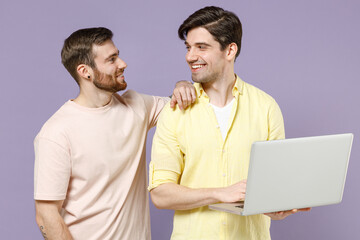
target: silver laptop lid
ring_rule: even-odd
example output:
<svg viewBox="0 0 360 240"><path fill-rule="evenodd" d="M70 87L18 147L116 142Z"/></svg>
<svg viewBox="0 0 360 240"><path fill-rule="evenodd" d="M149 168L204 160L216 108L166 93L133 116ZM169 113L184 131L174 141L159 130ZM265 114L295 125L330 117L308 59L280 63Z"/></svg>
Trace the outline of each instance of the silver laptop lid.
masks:
<svg viewBox="0 0 360 240"><path fill-rule="evenodd" d="M300 138L281 140L258 142L253 143L251 153L244 209L241 215L250 215L254 214L279 211L289 209L311 207L339 203L342 199L343 192L350 153L353 138L353 134L339 134L334 135Z"/></svg>

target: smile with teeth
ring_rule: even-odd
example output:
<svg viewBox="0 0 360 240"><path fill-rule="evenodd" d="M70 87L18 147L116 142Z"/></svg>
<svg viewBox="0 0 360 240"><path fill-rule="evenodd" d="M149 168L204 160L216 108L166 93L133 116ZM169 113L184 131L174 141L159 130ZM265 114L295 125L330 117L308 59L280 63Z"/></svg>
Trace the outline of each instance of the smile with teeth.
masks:
<svg viewBox="0 0 360 240"><path fill-rule="evenodd" d="M194 69L199 69L203 67L204 66L206 65L192 65L191 68Z"/></svg>

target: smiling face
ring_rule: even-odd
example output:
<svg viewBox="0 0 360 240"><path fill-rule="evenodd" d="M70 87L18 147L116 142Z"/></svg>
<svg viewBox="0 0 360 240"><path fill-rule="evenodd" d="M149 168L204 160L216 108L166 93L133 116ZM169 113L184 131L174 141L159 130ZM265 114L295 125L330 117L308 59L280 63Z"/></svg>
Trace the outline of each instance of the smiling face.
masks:
<svg viewBox="0 0 360 240"><path fill-rule="evenodd" d="M100 89L114 93L115 92L126 89L127 85L123 74L125 69L127 66L125 62L119 58L119 51L111 40L107 40L104 44L100 45L93 45L94 61L97 67L93 69L94 75L93 82L96 87Z"/></svg>
<svg viewBox="0 0 360 240"><path fill-rule="evenodd" d="M190 67L192 75L192 81L200 83L208 83L213 82L221 78L223 75L226 62L226 51L221 51L221 46L206 29L201 27L197 27L189 31L185 43L187 49L186 60Z"/></svg>

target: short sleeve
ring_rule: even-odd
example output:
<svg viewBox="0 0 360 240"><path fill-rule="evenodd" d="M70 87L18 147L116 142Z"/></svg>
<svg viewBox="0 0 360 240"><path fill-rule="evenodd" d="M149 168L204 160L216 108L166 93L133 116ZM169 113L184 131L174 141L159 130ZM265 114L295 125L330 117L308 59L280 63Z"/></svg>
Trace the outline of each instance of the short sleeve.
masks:
<svg viewBox="0 0 360 240"><path fill-rule="evenodd" d="M144 100L148 114L149 118L148 117L149 120L148 124L149 128L150 128L154 127L157 123L160 113L166 104L166 103L170 101L170 98L166 97L161 97L148 95L142 94L141 95Z"/></svg>
<svg viewBox="0 0 360 240"><path fill-rule="evenodd" d="M66 198L66 195L70 178L71 171L71 167L70 156L69 151L64 148L57 143L51 140L45 138L37 137L34 142L35 154L34 181L34 199L39 200L62 200Z"/></svg>
<svg viewBox="0 0 360 240"><path fill-rule="evenodd" d="M152 146L151 160L149 170L149 191L154 188L164 183L170 182L174 183L178 183L180 177L184 167L184 155L180 149L179 143L177 139L176 128L177 130L177 124L176 111L172 110L168 104L164 109L160 116L157 126L157 129L154 136Z"/></svg>
<svg viewBox="0 0 360 240"><path fill-rule="evenodd" d="M272 103L270 106L268 114L268 124L269 128L268 130L269 132L267 141L268 140L275 140L284 139L285 137L285 131L283 117L280 108L274 99Z"/></svg>

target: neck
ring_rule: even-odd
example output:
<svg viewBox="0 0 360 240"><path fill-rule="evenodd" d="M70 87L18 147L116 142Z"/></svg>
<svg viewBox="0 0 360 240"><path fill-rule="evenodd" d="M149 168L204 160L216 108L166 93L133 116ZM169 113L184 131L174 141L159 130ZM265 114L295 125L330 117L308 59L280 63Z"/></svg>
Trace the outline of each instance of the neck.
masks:
<svg viewBox="0 0 360 240"><path fill-rule="evenodd" d="M106 105L110 102L113 93L97 89L86 89L82 87L80 87L80 92L79 94L73 101L82 106L91 108L95 108L102 107Z"/></svg>
<svg viewBox="0 0 360 240"><path fill-rule="evenodd" d="M210 99L210 103L214 105L219 107L223 107L230 103L234 97L232 93L232 90L234 86L236 79L234 72L233 72L226 75L226 74L220 78L214 81L207 83L203 83L202 86L207 95L208 95Z"/></svg>

